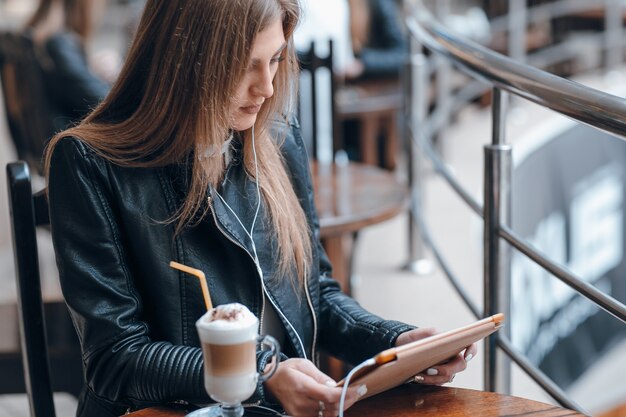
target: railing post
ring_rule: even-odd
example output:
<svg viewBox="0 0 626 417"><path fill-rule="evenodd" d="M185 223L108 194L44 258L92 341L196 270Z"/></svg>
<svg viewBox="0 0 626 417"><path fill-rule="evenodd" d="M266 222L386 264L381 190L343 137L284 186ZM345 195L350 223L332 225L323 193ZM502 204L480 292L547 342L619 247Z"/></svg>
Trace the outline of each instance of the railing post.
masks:
<svg viewBox="0 0 626 417"><path fill-rule="evenodd" d="M526 59L526 49L527 7L526 0L509 0L508 21L508 28L509 32L508 43L508 53L510 57L520 62L524 63Z"/></svg>
<svg viewBox="0 0 626 417"><path fill-rule="evenodd" d="M452 76L453 74L451 61L445 56L438 54L434 54L433 59L436 76L436 95L437 117L430 118L433 120L432 125L437 127L444 126L448 126L448 122L451 118L452 106ZM439 129L433 127L432 132L431 139L441 159L445 161L446 153L443 139L440 134ZM441 22L451 13L451 0L436 0L436 16Z"/></svg>
<svg viewBox="0 0 626 417"><path fill-rule="evenodd" d="M623 60L623 26L622 22L623 16L623 5L621 1L611 0L605 0L605 63L606 71L616 71Z"/></svg>
<svg viewBox="0 0 626 417"><path fill-rule="evenodd" d="M446 120L450 119L451 105L451 93L452 65L450 60L446 57L439 54L435 54L434 62L435 64L437 80L436 87L437 107ZM436 3L436 16L441 22L450 14L451 8L450 0L438 0Z"/></svg>
<svg viewBox="0 0 626 417"><path fill-rule="evenodd" d="M422 182L424 159L418 142L425 133L425 126L429 94L428 90L429 84L428 62L422 51L422 45L411 36L410 41L410 77L407 77L409 85L404 87L411 92L408 115L406 144L409 157L408 164L408 181L410 189L409 228L409 259L405 268L419 275L429 274L432 270L432 262L424 257L424 246L415 214L422 210Z"/></svg>
<svg viewBox="0 0 626 417"><path fill-rule="evenodd" d="M484 248L484 316L492 315L501 312L510 318L510 248L499 236L499 224L510 225L511 215L511 197L512 157L511 146L506 144L505 139L506 93L494 87L492 107L492 144L484 147ZM496 340L497 335L492 335L485 342L484 379L484 390L510 393L510 359L502 355L497 355ZM508 338L510 325L502 329Z"/></svg>

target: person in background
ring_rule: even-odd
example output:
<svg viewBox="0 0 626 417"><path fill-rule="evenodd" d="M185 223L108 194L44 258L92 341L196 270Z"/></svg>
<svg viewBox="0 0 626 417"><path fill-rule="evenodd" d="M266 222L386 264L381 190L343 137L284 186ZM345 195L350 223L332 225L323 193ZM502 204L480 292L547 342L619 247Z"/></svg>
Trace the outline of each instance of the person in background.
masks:
<svg viewBox="0 0 626 417"><path fill-rule="evenodd" d="M205 272L213 304L244 303L260 320L260 332L277 338L283 349L282 359L273 378L260 385L247 403L281 408L293 417L338 416L341 388L313 363L321 349L354 365L384 349L423 338L433 332L371 314L341 291L319 241L319 224L313 200L311 175L297 121L292 117L298 67L292 35L301 14L297 0L148 0L122 71L107 97L77 126L54 136L46 152L51 229L63 292L81 343L86 384L79 400L78 417L109 417L156 404L205 404L211 401L204 389L202 353L194 323L206 310L199 281L167 266L173 260ZM431 384L447 383L477 351L474 344L452 360L416 377L419 382ZM350 387L346 406L350 406L368 387ZM271 352L257 348L258 369L265 369Z"/></svg>
<svg viewBox="0 0 626 417"><path fill-rule="evenodd" d="M111 82L115 79L119 64L110 54L109 59L100 59L97 65L90 65L87 56L86 47L92 36L95 26L103 14L106 6L106 0L40 0L34 13L26 25L26 33L31 37L43 78L51 128L50 137L54 133L66 128L81 119L101 101L109 91Z"/></svg>
<svg viewBox="0 0 626 417"><path fill-rule="evenodd" d="M346 80L377 78L397 78L405 62L407 43L405 35L401 29L402 25L398 6L395 0L348 0L350 14L349 27L352 49L355 57L344 70Z"/></svg>
<svg viewBox="0 0 626 417"><path fill-rule="evenodd" d="M301 53L308 52L313 41L315 45L316 55L323 57L329 56L329 41L333 40L333 71L337 74L343 74L347 67L353 66L354 56L349 28L350 24L350 10L347 0L301 0L302 20L294 34L294 39L296 50Z"/></svg>
<svg viewBox="0 0 626 417"><path fill-rule="evenodd" d="M297 48L303 60L311 46L311 42L315 42L316 54L321 57L328 56L328 41L333 40L333 75L340 86L340 94L348 94L352 92L350 88L344 89L343 84L358 86L360 81L379 80L397 82L407 54L407 42L401 27L400 10L395 0L303 0L303 23L298 27L294 36ZM328 163L334 159L333 115L330 109L330 79L326 73L322 72L316 75L317 149L308 151L311 156L323 163ZM359 120L342 120L341 129L342 144L350 159L359 160L361 152L360 147L361 126ZM312 113L308 78L304 78L302 83L301 98L301 122L305 137L310 144L313 131L312 122L308 116Z"/></svg>
<svg viewBox="0 0 626 417"><path fill-rule="evenodd" d="M324 57L328 54L328 41L332 40L334 44L333 62L335 75L341 79L352 80L364 78L397 77L402 67L407 52L405 35L401 29L402 25L399 8L395 0L303 0L303 23L297 28L294 37L297 50L304 53L309 50L311 42L315 42L317 55Z"/></svg>
<svg viewBox="0 0 626 417"><path fill-rule="evenodd" d="M353 67L355 58L352 49L349 27L350 13L347 0L301 0L302 18L294 34L294 41L300 63L307 65L307 54L314 48L315 55L323 59L330 55L330 44L332 40L332 73L324 69L315 72L315 91L311 90L311 74L306 71L302 71L299 86L299 121L309 156L321 163L330 163L334 158L333 151L334 147L333 143L335 136L332 110L331 79L342 81L347 68ZM316 126L314 126L312 103L313 95L316 101ZM313 148L313 134L316 130L316 149Z"/></svg>

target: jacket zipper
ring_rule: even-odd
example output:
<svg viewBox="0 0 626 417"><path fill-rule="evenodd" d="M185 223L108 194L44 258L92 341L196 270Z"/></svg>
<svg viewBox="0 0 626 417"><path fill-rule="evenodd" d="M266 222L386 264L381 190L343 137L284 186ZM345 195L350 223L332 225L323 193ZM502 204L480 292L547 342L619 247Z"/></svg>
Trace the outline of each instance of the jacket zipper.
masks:
<svg viewBox="0 0 626 417"><path fill-rule="evenodd" d="M259 329L261 329L264 315L265 303L265 294L275 309L287 323L295 334L303 353L305 359L308 359L304 345L300 337L295 328L278 307L272 299L264 284L262 271L251 253L239 242L229 236L226 231L222 229L221 224L218 220L212 204L210 204L209 207L218 230L229 240L241 248L251 259L255 265L260 279L262 290L261 299L262 297L262 305L260 323ZM308 293L308 288L305 287L305 291L307 295L307 298L310 302L310 297ZM314 323L315 323L315 314L312 310ZM312 352L315 347L313 343ZM314 325L314 331L316 331L315 324ZM315 335L314 333L314 344L315 342Z"/></svg>
<svg viewBox="0 0 626 417"><path fill-rule="evenodd" d="M316 361L316 354L317 332L317 321L316 316L311 297L309 291L309 285L308 287L309 282L308 277L305 277L304 288L305 286L305 292L310 311L311 311L313 323L313 337L311 353L312 360Z"/></svg>

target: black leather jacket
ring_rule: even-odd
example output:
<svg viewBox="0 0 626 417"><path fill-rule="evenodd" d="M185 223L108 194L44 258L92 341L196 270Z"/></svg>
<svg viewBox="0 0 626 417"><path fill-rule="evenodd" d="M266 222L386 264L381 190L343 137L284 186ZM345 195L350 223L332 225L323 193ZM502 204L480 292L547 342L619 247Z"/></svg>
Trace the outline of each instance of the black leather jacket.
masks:
<svg viewBox="0 0 626 417"><path fill-rule="evenodd" d="M184 402L205 403L210 401L204 390L202 372L202 355L194 323L205 310L198 280L169 268L168 263L174 260L205 271L214 305L236 301L246 305L260 318L265 307L263 291L277 308L288 339L283 348L287 356L314 359L320 348L353 364L393 345L398 335L413 327L397 322L384 320L367 312L354 300L340 292L337 282L330 277L331 267L318 239L318 223L313 201L309 165L296 123L276 125L288 132L281 148L292 183L308 219L314 243L313 264L304 288L294 289L289 279L274 279L275 262L272 239L267 239L262 220L253 234L265 279L261 280L253 261L251 243L234 218L218 197L210 199L208 214L197 224L174 237L174 225L162 222L174 214L184 195L187 171L184 165L150 169L119 167L98 156L80 140L64 138L54 150L49 179L49 195L52 232L64 296L69 307L81 342L86 382L79 404L78 416L117 416L125 411L159 403ZM256 206L256 187L247 177L237 151L219 192L249 228ZM250 402L265 400L261 384ZM258 351L259 367L267 361L267 353Z"/></svg>

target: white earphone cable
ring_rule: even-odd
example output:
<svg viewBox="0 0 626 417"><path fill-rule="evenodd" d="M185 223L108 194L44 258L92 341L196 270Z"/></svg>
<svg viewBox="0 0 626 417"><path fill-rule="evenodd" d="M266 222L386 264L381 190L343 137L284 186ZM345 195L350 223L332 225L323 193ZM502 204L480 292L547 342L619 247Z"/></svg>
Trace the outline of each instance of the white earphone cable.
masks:
<svg viewBox="0 0 626 417"><path fill-rule="evenodd" d="M253 252L253 259L262 282L263 287L265 292L265 285L263 281L264 274L261 266L253 236L255 225L260 211L261 201L261 197L259 181L259 175L258 164L255 141L255 135L254 124L252 127L252 145L255 164L256 187L257 191L257 205L250 231L248 231L239 217L216 189L215 192L222 202L228 209L231 212L246 234L250 239ZM287 322L292 329L302 349L305 359L306 357L306 350L300 336L296 331L293 325L282 312L273 300L268 296L269 301L275 309L278 314Z"/></svg>
<svg viewBox="0 0 626 417"><path fill-rule="evenodd" d="M215 192L222 202L233 215L242 228L245 233L250 239L253 251L255 264L261 276L263 275L256 249L255 242L254 243L253 233L260 209L261 203L261 198L258 174L258 165L255 141L255 137L254 124L252 127L252 146L255 164L255 178L257 193L257 205L250 230L249 232L239 217L216 189Z"/></svg>
<svg viewBox="0 0 626 417"><path fill-rule="evenodd" d="M340 399L339 408L339 417L343 417L344 411L345 399L349 385L351 379L357 372L366 367L372 366L376 363L374 358L371 358L364 361L352 369L345 378Z"/></svg>

